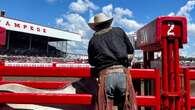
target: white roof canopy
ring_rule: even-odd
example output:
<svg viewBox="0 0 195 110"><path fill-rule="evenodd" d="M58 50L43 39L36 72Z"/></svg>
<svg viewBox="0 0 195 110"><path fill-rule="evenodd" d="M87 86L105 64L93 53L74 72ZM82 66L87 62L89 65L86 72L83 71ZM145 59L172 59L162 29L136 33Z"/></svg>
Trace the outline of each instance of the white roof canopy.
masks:
<svg viewBox="0 0 195 110"><path fill-rule="evenodd" d="M34 24L13 19L2 17L0 17L0 27L2 27L8 30L22 32L26 33L31 34L39 35L44 37L45 36L55 38L67 40L76 41L81 41L81 35L74 33L61 30L57 29L44 26Z"/></svg>

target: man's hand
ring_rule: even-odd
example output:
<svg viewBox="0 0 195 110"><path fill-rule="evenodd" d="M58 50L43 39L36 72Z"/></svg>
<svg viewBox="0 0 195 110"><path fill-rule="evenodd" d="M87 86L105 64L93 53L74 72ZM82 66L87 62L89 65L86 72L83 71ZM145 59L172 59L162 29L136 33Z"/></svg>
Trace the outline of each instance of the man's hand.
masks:
<svg viewBox="0 0 195 110"><path fill-rule="evenodd" d="M134 54L128 54L128 59L131 64L131 66L132 66L135 60L134 58Z"/></svg>
<svg viewBox="0 0 195 110"><path fill-rule="evenodd" d="M134 56L134 54L128 54L128 60L131 61L133 60Z"/></svg>

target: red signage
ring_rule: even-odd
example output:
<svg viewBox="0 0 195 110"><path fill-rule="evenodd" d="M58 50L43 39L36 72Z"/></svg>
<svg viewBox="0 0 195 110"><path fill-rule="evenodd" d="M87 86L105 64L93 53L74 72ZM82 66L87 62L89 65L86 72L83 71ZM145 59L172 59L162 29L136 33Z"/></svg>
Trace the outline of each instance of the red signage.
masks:
<svg viewBox="0 0 195 110"><path fill-rule="evenodd" d="M0 27L2 27L6 29L6 30L19 32L31 34L36 35L44 36L60 39L66 40L81 41L81 35L77 33L70 32L58 29L52 28L45 26L43 26L31 23L20 21L22 20L17 20L4 17L0 17Z"/></svg>
<svg viewBox="0 0 195 110"><path fill-rule="evenodd" d="M187 43L187 21L185 17L174 17L166 16L168 17L163 16L165 17L159 17L153 21L143 27L137 31L137 37L136 48L147 48L156 47L159 49L161 48L161 44L160 41L164 38L179 38L180 42L180 45Z"/></svg>
<svg viewBox="0 0 195 110"><path fill-rule="evenodd" d="M182 30L181 32L182 25L177 23L178 22L171 22L169 23L168 21L167 23L163 23L162 26L162 37L182 37Z"/></svg>
<svg viewBox="0 0 195 110"><path fill-rule="evenodd" d="M27 31L31 30L30 31L38 32L47 33L46 28L42 28L37 26L38 27L36 27L32 25L22 24L14 22L16 23L14 23L7 20L5 23L5 26L10 27L14 27L20 29L29 30Z"/></svg>

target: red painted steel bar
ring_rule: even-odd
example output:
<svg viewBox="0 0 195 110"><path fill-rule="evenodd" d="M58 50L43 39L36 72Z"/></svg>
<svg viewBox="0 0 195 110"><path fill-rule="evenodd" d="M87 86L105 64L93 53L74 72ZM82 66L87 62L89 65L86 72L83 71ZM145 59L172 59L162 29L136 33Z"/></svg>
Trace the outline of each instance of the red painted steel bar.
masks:
<svg viewBox="0 0 195 110"><path fill-rule="evenodd" d="M181 110L182 106L181 108L181 101L183 97L181 91L182 87L181 86L181 77L179 69L179 44L178 39L175 39L174 42L174 55L173 56L175 61L174 62L175 69L174 67L175 75L176 82L175 80L176 88L176 93L180 96L176 98L176 103L175 107L176 105L176 110Z"/></svg>
<svg viewBox="0 0 195 110"><path fill-rule="evenodd" d="M156 100L155 109L156 110L160 110L161 106L161 102L160 89L160 84L161 86L160 81L160 73L159 75L160 71L159 70L155 70L155 73L157 73L153 75L154 83L154 95L156 99L154 100Z"/></svg>
<svg viewBox="0 0 195 110"><path fill-rule="evenodd" d="M169 82L168 77L168 62L167 55L168 57L167 52L167 41L164 37L164 39L162 39L162 80L163 78L162 83L163 89L162 87L163 91L163 94L169 94L167 93L168 91L168 80ZM169 105L169 101L167 97L162 97L164 98L163 103L163 108L164 110L168 109Z"/></svg>
<svg viewBox="0 0 195 110"><path fill-rule="evenodd" d="M70 85L71 83L68 81L59 82L55 81L0 81L0 85L5 84L11 84L15 83L16 84L20 84L31 87L41 89L57 89L64 88Z"/></svg>
<svg viewBox="0 0 195 110"><path fill-rule="evenodd" d="M191 107L195 107L195 97L190 97Z"/></svg>
<svg viewBox="0 0 195 110"><path fill-rule="evenodd" d="M169 89L168 94L169 92L174 93L175 91L175 79L174 66L173 51L173 46L172 42L169 42L168 40L168 63L167 61L168 65L169 69L168 68L169 80ZM174 97L171 97L169 98L170 110L175 110L175 108Z"/></svg>
<svg viewBox="0 0 195 110"><path fill-rule="evenodd" d="M136 97L137 101L137 103L139 106L143 106L152 107L150 106L156 107L156 105L159 105L159 100L158 102L155 96L138 96ZM157 109L155 110L159 110L161 109Z"/></svg>
<svg viewBox="0 0 195 110"><path fill-rule="evenodd" d="M186 105L185 103L186 110L191 110L191 106L190 93L190 79L189 70L190 69L186 68L184 70L184 80L185 90L185 94L186 98L185 96Z"/></svg>
<svg viewBox="0 0 195 110"><path fill-rule="evenodd" d="M0 103L14 103L31 104L91 104L92 102L92 95L88 94L44 94L35 93L9 93L4 92L0 93L0 99L1 97ZM155 107L155 110L160 110L160 100L157 100L156 96L136 96L137 102L139 106L151 106Z"/></svg>
<svg viewBox="0 0 195 110"><path fill-rule="evenodd" d="M26 76L43 77L90 77L90 68L86 67L53 67L17 67L11 67L1 66L0 69L0 76L20 76L24 77ZM129 69L132 74L134 74L135 77L142 78L142 77L149 78L154 78L156 77L155 70L153 69ZM149 75L146 75L147 74Z"/></svg>
<svg viewBox="0 0 195 110"><path fill-rule="evenodd" d="M157 75L155 79L154 90L155 95L156 97L157 103L155 107L155 110L160 110L161 108L161 84L160 73L159 69L158 72L156 69L156 73Z"/></svg>
<svg viewBox="0 0 195 110"><path fill-rule="evenodd" d="M41 93L43 94L33 93L2 93L4 92L0 93L0 102L3 103L13 103L30 104L91 104L92 100L92 95L88 94L57 94L49 94Z"/></svg>
<svg viewBox="0 0 195 110"><path fill-rule="evenodd" d="M190 73L188 73L190 80L195 79L195 70L193 69L189 69L188 72Z"/></svg>
<svg viewBox="0 0 195 110"><path fill-rule="evenodd" d="M43 77L47 77L45 76L52 77L90 77L90 68L88 67L81 67L83 68L79 67L22 67L0 66L0 75L3 76L30 76L37 77L35 76Z"/></svg>
<svg viewBox="0 0 195 110"><path fill-rule="evenodd" d="M137 78L150 79L154 79L158 77L159 77L159 73L157 73L157 70L153 69L130 69L130 72L132 76L132 78Z"/></svg>
<svg viewBox="0 0 195 110"><path fill-rule="evenodd" d="M169 84L169 91L171 92L175 92L175 79L174 66L173 51L173 46L172 42L170 42L172 43L168 42L168 63L167 61L168 65L169 70L168 68L169 72L168 73L170 77L168 78L170 78L169 81L170 81Z"/></svg>

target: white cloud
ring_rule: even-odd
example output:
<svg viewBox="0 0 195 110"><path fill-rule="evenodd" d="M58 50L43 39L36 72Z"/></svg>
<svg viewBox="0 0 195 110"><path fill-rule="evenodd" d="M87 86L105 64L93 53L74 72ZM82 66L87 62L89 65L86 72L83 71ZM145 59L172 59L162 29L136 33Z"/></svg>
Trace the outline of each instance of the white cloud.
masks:
<svg viewBox="0 0 195 110"><path fill-rule="evenodd" d="M188 24L188 28L189 36L194 36L195 38L195 24L191 23L192 24Z"/></svg>
<svg viewBox="0 0 195 110"><path fill-rule="evenodd" d="M195 0L189 0L184 6L180 8L180 10L176 13L172 12L167 15L171 16L175 16L173 15L179 16L183 16L187 17L188 20L191 21L191 17L189 13L194 9L195 5Z"/></svg>
<svg viewBox="0 0 195 110"><path fill-rule="evenodd" d="M121 16L125 16L132 17L133 16L133 12L128 9L125 9L117 7L117 8L114 9L114 13L115 11L116 15Z"/></svg>
<svg viewBox="0 0 195 110"><path fill-rule="evenodd" d="M87 12L91 16L93 16L93 12L99 8L99 7L94 4L94 3L89 0L78 0L75 2L70 3L69 8L69 12L65 14L61 17L60 18L56 18L56 23L57 25L63 27L65 31L66 30L73 32L75 32L81 34L82 38L82 41L80 42L69 41L68 44L68 52L73 53L86 54L87 50L88 42L90 38L91 37L93 32L92 31L89 27L86 20L79 14L85 13ZM77 12L75 13L70 13L72 12Z"/></svg>
<svg viewBox="0 0 195 110"><path fill-rule="evenodd" d="M189 0L187 3L187 4L180 8L180 9L177 13L176 15L181 16L186 16L189 20L190 18L189 12L194 9L195 1L195 0Z"/></svg>
<svg viewBox="0 0 195 110"><path fill-rule="evenodd" d="M172 12L167 15L169 16L175 16L175 14L176 13Z"/></svg>
<svg viewBox="0 0 195 110"><path fill-rule="evenodd" d="M92 36L92 31L89 27L85 19L80 15L76 13L69 13L71 14L67 14L62 17L64 18L58 18L60 19L56 20L56 24L58 23L64 27L64 29L69 31L74 32L81 34L82 38L82 41L81 42L77 42L71 41L68 43L68 52L71 53L87 54L86 52L88 44L89 38L90 37Z"/></svg>
<svg viewBox="0 0 195 110"><path fill-rule="evenodd" d="M56 18L56 24L58 25L62 25L64 21L63 18Z"/></svg>
<svg viewBox="0 0 195 110"><path fill-rule="evenodd" d="M193 52L190 54L192 58L193 57L195 56L195 52Z"/></svg>
<svg viewBox="0 0 195 110"><path fill-rule="evenodd" d="M112 13L113 10L113 8L112 4L108 4L110 5L105 6L102 8L102 12L106 14L110 17L114 16L113 15L113 11Z"/></svg>
<svg viewBox="0 0 195 110"><path fill-rule="evenodd" d="M142 23L138 23L137 21L132 19L133 15L133 12L132 11L128 9L125 9L118 7L114 9L114 24L119 26L123 26L121 27L129 30L127 31L133 32L131 31L136 31L138 29L142 26L144 25Z"/></svg>
<svg viewBox="0 0 195 110"><path fill-rule="evenodd" d="M190 48L190 44L186 44L185 43L184 48L189 49Z"/></svg>
<svg viewBox="0 0 195 110"><path fill-rule="evenodd" d="M96 10L100 7L97 6L92 2L88 0L77 0L77 2L72 2L69 6L70 9L75 12L82 13L83 13L89 10L89 9Z"/></svg>
<svg viewBox="0 0 195 110"><path fill-rule="evenodd" d="M94 11L93 10L89 10L89 17L92 18L90 17L94 16Z"/></svg>
<svg viewBox="0 0 195 110"><path fill-rule="evenodd" d="M186 44L185 44L182 50L181 48L180 50L179 53L180 51L180 56L184 56L191 57L192 55L191 48L192 50L192 46L190 43Z"/></svg>
<svg viewBox="0 0 195 110"><path fill-rule="evenodd" d="M83 17L78 14L74 14L73 13L65 15L64 16L65 22L67 22L66 26L64 27L66 28L70 31L74 31L78 32L78 29L87 30L89 30L89 27L86 21Z"/></svg>
<svg viewBox="0 0 195 110"><path fill-rule="evenodd" d="M139 23L135 20L131 19L129 19L133 17L133 12L131 10L118 7L115 8L114 9L112 4L108 4L110 5L107 5L103 7L102 8L102 12L110 16L113 16L114 18L113 25L115 26L119 26L126 29L131 32L134 31L135 31L141 27L142 26L144 25L141 23Z"/></svg>
<svg viewBox="0 0 195 110"><path fill-rule="evenodd" d="M192 23L191 20L192 19L190 15L190 12L194 9L195 5L195 0L189 0L184 6L180 8L180 9L177 13L176 15L180 16L184 16L187 17L188 21L188 33L189 37L193 37L191 36L195 37L195 23Z"/></svg>
<svg viewBox="0 0 195 110"><path fill-rule="evenodd" d="M188 54L187 50L183 49L181 50L180 51L180 56L188 56Z"/></svg>
<svg viewBox="0 0 195 110"><path fill-rule="evenodd" d="M90 10L91 9L96 10L100 8L92 2L88 0L85 0L85 2L88 6Z"/></svg>
<svg viewBox="0 0 195 110"><path fill-rule="evenodd" d="M130 30L135 31L143 26L143 25L139 23L134 20L126 19L128 18L124 18L120 20L121 25L123 25L129 29Z"/></svg>

